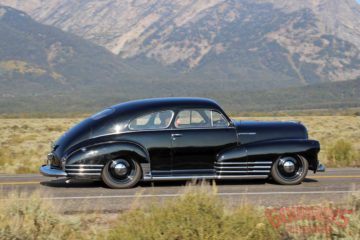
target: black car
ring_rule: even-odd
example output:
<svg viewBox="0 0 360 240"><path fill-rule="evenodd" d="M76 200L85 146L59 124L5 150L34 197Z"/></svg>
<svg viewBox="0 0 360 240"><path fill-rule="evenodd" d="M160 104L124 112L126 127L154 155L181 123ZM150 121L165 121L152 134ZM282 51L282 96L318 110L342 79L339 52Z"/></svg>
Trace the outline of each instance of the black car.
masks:
<svg viewBox="0 0 360 240"><path fill-rule="evenodd" d="M264 179L271 178L279 184L298 184L302 182L309 169L315 171L324 169L319 163L317 155L320 149L319 141L309 140L306 128L298 122L275 122L235 121L230 119L216 102L209 99L197 98L160 98L131 101L119 104L104 110L84 120L67 132L53 144L51 152L48 156L47 165L43 165L40 169L42 175L56 177L101 179L108 186L112 188L127 188L132 187L140 181L205 179Z"/></svg>

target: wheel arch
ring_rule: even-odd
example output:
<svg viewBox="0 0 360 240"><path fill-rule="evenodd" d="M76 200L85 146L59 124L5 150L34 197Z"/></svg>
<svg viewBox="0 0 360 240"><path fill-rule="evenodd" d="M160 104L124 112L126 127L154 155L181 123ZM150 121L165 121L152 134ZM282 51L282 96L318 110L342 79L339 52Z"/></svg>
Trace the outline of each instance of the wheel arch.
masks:
<svg viewBox="0 0 360 240"><path fill-rule="evenodd" d="M72 152L65 157L64 161L64 165L75 165L79 164L84 165L101 165L105 166L108 161L121 158L128 157L136 161L141 165L142 171L144 176L150 172L150 160L148 152L144 147L137 143L128 141L113 141L107 142L98 143L82 147Z"/></svg>

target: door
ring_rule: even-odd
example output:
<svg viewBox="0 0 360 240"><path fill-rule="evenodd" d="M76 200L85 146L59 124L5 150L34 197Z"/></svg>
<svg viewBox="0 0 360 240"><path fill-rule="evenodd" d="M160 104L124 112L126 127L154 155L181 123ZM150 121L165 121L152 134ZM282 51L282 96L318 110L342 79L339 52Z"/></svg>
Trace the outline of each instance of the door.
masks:
<svg viewBox="0 0 360 240"><path fill-rule="evenodd" d="M149 154L151 167L151 171L153 175L171 175L171 129L170 125L172 120L174 116L174 110L162 110L160 111L156 111L135 117L134 119L130 121L128 127L130 131L128 134L121 134L121 136L129 141L132 141L138 143L146 149L147 149Z"/></svg>
<svg viewBox="0 0 360 240"><path fill-rule="evenodd" d="M220 113L214 110L202 109L183 109L178 112L175 118L173 129L171 133L172 147L172 175L179 175L208 174L214 174L214 163L216 160L216 156L221 150L229 148L237 144L237 138L235 128L231 126L226 118Z"/></svg>

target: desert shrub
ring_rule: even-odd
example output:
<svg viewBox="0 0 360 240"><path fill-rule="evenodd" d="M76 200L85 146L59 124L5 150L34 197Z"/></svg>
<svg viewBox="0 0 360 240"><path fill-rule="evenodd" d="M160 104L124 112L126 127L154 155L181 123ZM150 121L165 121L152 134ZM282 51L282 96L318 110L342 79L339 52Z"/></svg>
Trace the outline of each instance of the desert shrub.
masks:
<svg viewBox="0 0 360 240"><path fill-rule="evenodd" d="M78 231L80 223L76 221L65 220L61 215L57 213L52 205L35 195L29 197L27 196L20 196L15 194L6 199L1 199L0 212L0 239L4 240L7 239L51 239L79 239L80 235Z"/></svg>
<svg viewBox="0 0 360 240"><path fill-rule="evenodd" d="M359 160L357 159L358 155L355 150L352 144L344 139L340 139L328 147L327 152L327 158L330 165L331 166L337 167L346 166L358 166L359 164Z"/></svg>
<svg viewBox="0 0 360 240"><path fill-rule="evenodd" d="M203 187L199 188L188 188L184 194L176 198L169 200L162 204L153 204L149 207L145 208L135 208L123 214L120 214L116 225L108 234L108 239L152 239L156 240L185 239L254 239L258 240L265 239L279 239L278 232L268 222L260 210L249 206L241 206L236 211L226 212L222 203L209 188Z"/></svg>
<svg viewBox="0 0 360 240"><path fill-rule="evenodd" d="M68 128L68 127L61 125L48 125L50 126L45 126L45 130L47 131L62 132L66 131Z"/></svg>

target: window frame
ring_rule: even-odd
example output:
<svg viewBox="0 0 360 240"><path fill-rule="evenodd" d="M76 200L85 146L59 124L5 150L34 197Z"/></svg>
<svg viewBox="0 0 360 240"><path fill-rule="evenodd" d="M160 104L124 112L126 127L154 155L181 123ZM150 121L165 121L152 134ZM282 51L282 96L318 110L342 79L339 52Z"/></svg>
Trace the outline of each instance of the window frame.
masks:
<svg viewBox="0 0 360 240"><path fill-rule="evenodd" d="M174 125L173 123L174 128L178 130L187 129L215 129L228 128L231 126L231 122L229 122L228 118L220 111L216 109L202 108L182 108L177 111L176 116L174 116ZM176 124L176 117L183 111L194 111L192 110L210 111L210 118L209 116L210 122L210 128L209 126L201 127L196 126L192 127L178 127ZM226 122L227 123L226 126L218 126L218 127L213 125L212 117L212 113L215 112L216 112L222 116L222 117ZM191 125L190 123L189 125Z"/></svg>
<svg viewBox="0 0 360 240"><path fill-rule="evenodd" d="M127 125L127 128L132 131L147 131L147 130L151 131L164 129L168 129L171 125L171 124L174 119L175 115L175 111L171 109L166 109L168 110L160 110L149 112L145 114L138 115L134 117L130 120L129 121ZM142 117L153 114L157 114L162 112L166 112L169 111L171 112L171 117L169 123L164 127L151 128L141 129L135 129L131 128L131 123L135 120Z"/></svg>

